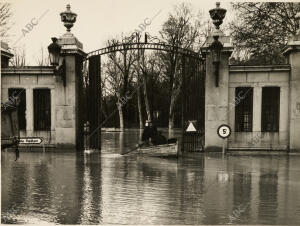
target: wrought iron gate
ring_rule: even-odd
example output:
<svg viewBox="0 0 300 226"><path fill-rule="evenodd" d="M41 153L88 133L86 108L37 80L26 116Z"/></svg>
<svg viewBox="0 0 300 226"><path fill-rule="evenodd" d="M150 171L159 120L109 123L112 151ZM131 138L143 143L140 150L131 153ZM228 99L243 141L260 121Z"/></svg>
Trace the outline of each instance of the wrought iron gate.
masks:
<svg viewBox="0 0 300 226"><path fill-rule="evenodd" d="M88 130L85 137L86 141L86 147L90 149L95 149L100 150L101 148L101 90L101 56L97 55L95 56L91 56L88 60L88 74L86 94L87 111L86 114L87 114Z"/></svg>
<svg viewBox="0 0 300 226"><path fill-rule="evenodd" d="M124 42L115 44L89 53L87 59L89 63L87 81L88 79L86 90L87 115L86 119L89 123L89 128L86 134L86 142L85 146L92 149L101 149L101 55L124 50L156 50L170 52L176 52L181 58L182 68L182 87L181 91L182 101L182 151L198 151L203 150L204 143L204 139L205 87L205 61L200 53L179 47L169 45L160 41L157 37L151 37L147 32L145 35L145 41L140 43L140 34L136 33L126 39ZM186 131L190 123L194 123L195 131L189 132Z"/></svg>
<svg viewBox="0 0 300 226"><path fill-rule="evenodd" d="M182 151L203 151L204 143L205 116L205 60L203 59L191 58L183 57L182 62L183 77L182 92Z"/></svg>

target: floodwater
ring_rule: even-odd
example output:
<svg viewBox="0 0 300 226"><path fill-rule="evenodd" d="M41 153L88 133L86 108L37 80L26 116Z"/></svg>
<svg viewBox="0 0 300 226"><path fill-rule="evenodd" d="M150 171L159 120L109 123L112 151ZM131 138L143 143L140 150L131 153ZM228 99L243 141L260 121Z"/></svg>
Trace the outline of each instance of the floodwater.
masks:
<svg viewBox="0 0 300 226"><path fill-rule="evenodd" d="M119 153L134 147L139 135L137 131L132 130L123 133L113 132L102 133L103 149L101 154L87 154L43 152L21 152L19 161L14 162L14 152L2 152L1 157L2 194L1 203L2 212L1 219L2 223L35 224L45 223L54 224L289 224L300 225L300 155L273 154L267 155L237 155L229 154L224 157L220 153L202 154L191 154L179 159L152 158L133 155L123 156Z"/></svg>

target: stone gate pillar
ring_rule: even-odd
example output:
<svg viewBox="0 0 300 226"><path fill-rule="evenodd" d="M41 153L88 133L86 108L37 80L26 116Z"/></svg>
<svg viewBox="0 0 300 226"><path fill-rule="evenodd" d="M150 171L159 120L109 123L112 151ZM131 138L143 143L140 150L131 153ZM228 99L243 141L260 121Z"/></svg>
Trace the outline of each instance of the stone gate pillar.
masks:
<svg viewBox="0 0 300 226"><path fill-rule="evenodd" d="M228 107L229 99L228 101L229 65L229 58L233 50L230 41L230 37L226 36L220 36L219 40L223 43L224 47L221 51L221 55L219 67L219 75L218 88L216 85L215 65L213 63L211 53L209 47L205 48L206 56L206 71L205 94L205 151L221 151L223 143L222 139L218 136L217 131L218 127L223 124L228 124ZM212 43L213 39L212 37L209 37L208 44Z"/></svg>
<svg viewBox="0 0 300 226"><path fill-rule="evenodd" d="M220 3L217 3L217 8L210 10L210 14L217 29L208 37L206 46L203 49L203 51L206 55L206 71L205 94L205 151L219 151L222 149L223 141L218 135L217 132L218 127L223 124L228 124L228 93L229 71L229 58L233 50L230 40L230 36L225 36L224 33L219 30L219 27L222 23L222 21L225 16L226 10L221 8L220 7ZM211 51L211 45L214 41L213 36L217 36L215 35L219 36L218 40L222 43L223 47L221 51L219 64L218 69L218 79L215 72L217 66L213 63L213 59ZM215 82L217 78L218 82Z"/></svg>
<svg viewBox="0 0 300 226"><path fill-rule="evenodd" d="M82 70L83 60L86 55L83 51L83 44L69 31L75 21L77 15L70 10L70 5L67 5L67 10L61 13L61 19L68 31L63 36L58 39L58 43L61 47L61 56L63 57L65 66L64 68L65 72L65 78L58 78L56 82L55 92L56 110L55 114L56 118L56 123L55 127L56 135L56 144L58 148L68 148L75 149L73 148L82 149L83 147L83 110L82 106L83 84Z"/></svg>
<svg viewBox="0 0 300 226"><path fill-rule="evenodd" d="M289 39L288 44L284 52L285 56L286 55L291 68L289 82L290 93L289 102L289 107L290 105L289 112L289 149L292 151L300 151L300 93L300 29L298 29L297 34L293 36ZM296 18L299 22L300 16L300 12L296 16Z"/></svg>

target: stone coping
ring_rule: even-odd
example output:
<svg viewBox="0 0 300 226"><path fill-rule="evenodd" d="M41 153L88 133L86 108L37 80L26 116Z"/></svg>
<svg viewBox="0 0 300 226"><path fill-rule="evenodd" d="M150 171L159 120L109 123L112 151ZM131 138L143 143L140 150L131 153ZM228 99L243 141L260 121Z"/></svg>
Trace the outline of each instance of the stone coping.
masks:
<svg viewBox="0 0 300 226"><path fill-rule="evenodd" d="M11 67L1 69L1 76L4 75L14 75L18 74L25 75L54 75L54 68L51 66L33 66L17 67L13 67L9 66Z"/></svg>
<svg viewBox="0 0 300 226"><path fill-rule="evenodd" d="M286 64L282 65L272 65L254 66L233 65L229 65L229 72L263 72L280 71L290 71L291 69L290 65L289 64Z"/></svg>

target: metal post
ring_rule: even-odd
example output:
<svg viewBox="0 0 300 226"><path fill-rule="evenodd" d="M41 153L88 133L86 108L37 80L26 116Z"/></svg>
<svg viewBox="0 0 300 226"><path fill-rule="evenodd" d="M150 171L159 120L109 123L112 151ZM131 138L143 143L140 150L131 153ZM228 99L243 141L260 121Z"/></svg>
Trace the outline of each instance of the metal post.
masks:
<svg viewBox="0 0 300 226"><path fill-rule="evenodd" d="M223 138L223 142L222 153L224 156L225 152L225 140L227 139Z"/></svg>
<svg viewBox="0 0 300 226"><path fill-rule="evenodd" d="M42 144L43 142L43 152L45 152L45 144L43 140Z"/></svg>

